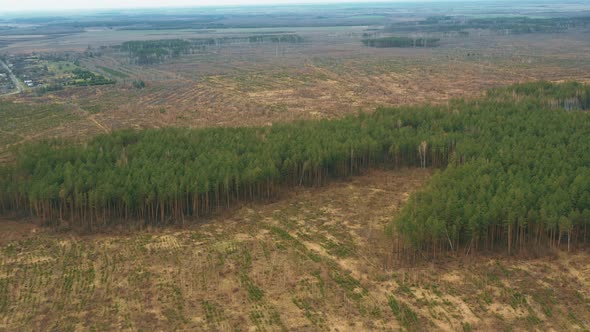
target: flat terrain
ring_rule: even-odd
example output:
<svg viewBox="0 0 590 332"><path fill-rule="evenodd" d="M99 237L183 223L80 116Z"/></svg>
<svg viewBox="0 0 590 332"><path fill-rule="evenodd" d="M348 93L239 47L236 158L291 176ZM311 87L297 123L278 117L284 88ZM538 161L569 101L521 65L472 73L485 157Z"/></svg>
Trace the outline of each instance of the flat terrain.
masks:
<svg viewBox="0 0 590 332"><path fill-rule="evenodd" d="M447 31L426 25L414 32L411 23L439 19L445 12L460 21L466 18L511 17L510 12L535 18L576 17L590 12L590 7L567 1L564 5L527 3L505 8L492 2L477 8L467 3L453 5L419 4L413 7L388 5L306 8L279 7L267 10L264 20L251 12L229 9L223 15L216 11L172 16L163 15L156 20L133 15L120 18L120 26L101 16L82 16L73 22L49 18L46 26L34 20L27 26L21 18L0 40L0 54L9 62L29 64L22 72L35 82L69 82L64 89L42 93L42 89L28 87L24 93L1 99L29 105L55 105L56 109L68 109L68 119L36 130L33 138L16 128L2 128L1 134L11 136L10 141L0 141L0 158L8 159L6 149L19 143L54 137L82 139L121 128L155 128L169 126L197 127L266 125L282 121L335 118L361 111L372 112L376 107L430 103L444 104L451 98L471 98L480 96L487 88L537 80L590 82L590 44L588 40L589 25L574 25L564 30L554 27L522 33L494 27ZM166 40L181 40L193 44L188 52L144 64L120 47L127 42L160 42ZM362 42L363 38L393 35L441 39L438 47L382 48L365 47ZM82 86L68 74L75 67L118 82L114 85ZM250 42L261 35L271 39L283 36L297 36L302 42ZM145 87L137 89L136 82L142 82ZM202 22L197 27L186 22ZM37 59L26 59L34 52Z"/></svg>
<svg viewBox="0 0 590 332"><path fill-rule="evenodd" d="M449 258L436 264L425 263L410 268L392 258L392 240L385 236L384 228L412 192L420 188L430 176L431 170L376 170L350 181L336 182L319 189L301 188L275 203L246 206L206 222L180 229L146 230L130 235L80 235L55 233L26 224L4 221L0 225L11 230L1 243L0 280L0 329L13 330L23 326L61 330L95 329L100 330L128 329L133 330L295 330L302 331L397 330L401 327L412 330L532 330L555 331L589 329L590 309L589 255L585 251L574 254L556 253L549 258L521 260L491 256Z"/></svg>
<svg viewBox="0 0 590 332"><path fill-rule="evenodd" d="M470 37L456 45L442 46L435 49L367 49L359 45L359 38L334 37L335 41L324 47L326 34L303 45L287 45L284 55L276 56L276 47L272 45L257 47L243 45L222 47L213 54L190 55L148 67L126 64L127 59L111 55L82 59L84 67L108 76L111 70L125 78L111 76L120 82L112 86L74 87L41 96L28 95L4 98L19 103L52 105L76 114L75 122L63 121L48 128L39 128L35 132L36 139L51 137L71 137L82 138L122 128L149 128L171 126L195 127L261 125L300 119L334 118L360 111L370 112L380 105L389 106L425 103L443 103L454 97L475 98L488 88L513 83L543 79L554 81L571 80L590 81L590 59L582 54L590 54L590 46L584 34L571 32L567 34L498 37L494 36ZM146 81L146 89L136 89L130 84L134 80ZM7 135L24 136L16 129L3 129Z"/></svg>
<svg viewBox="0 0 590 332"><path fill-rule="evenodd" d="M544 80L557 82L575 80L590 84L590 5L574 0L556 2L544 1L499 2L292 6L154 11L121 11L33 17L0 14L0 166L14 162L19 146L51 138L82 142L92 137L127 128L263 126L303 119L333 119L386 106L429 104L448 105L450 98L479 98L487 89L514 83ZM446 331L590 331L590 255L587 251L526 253L511 259L504 252L439 258L436 263L422 260L412 267L395 259L395 236L385 230L411 195L426 184L434 170L414 169L380 170L344 181L335 181L322 188L297 188L275 201L250 204L178 227L139 230L115 229L99 234L61 232L40 226L38 220L0 218L0 330L74 330L357 331L441 330ZM367 47L363 41L372 38L409 38L413 40L438 40L437 45L387 48ZM185 45L176 50L166 43Z"/></svg>

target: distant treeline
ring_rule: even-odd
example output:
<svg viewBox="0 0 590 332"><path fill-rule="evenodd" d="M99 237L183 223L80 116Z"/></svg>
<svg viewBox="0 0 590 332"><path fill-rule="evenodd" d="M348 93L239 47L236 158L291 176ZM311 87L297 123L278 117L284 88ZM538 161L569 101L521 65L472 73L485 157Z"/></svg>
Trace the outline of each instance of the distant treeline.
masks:
<svg viewBox="0 0 590 332"><path fill-rule="evenodd" d="M71 82L70 81L68 85L83 86L108 85L117 83L113 80L87 70L77 68L72 71L72 73L74 76Z"/></svg>
<svg viewBox="0 0 590 332"><path fill-rule="evenodd" d="M362 42L365 46L380 48L389 48L398 47L402 48L415 47L434 47L439 46L440 39L436 38L420 38L398 37L384 37L382 38L363 39Z"/></svg>
<svg viewBox="0 0 590 332"><path fill-rule="evenodd" d="M115 28L121 30L148 30L152 29L161 30L192 29L224 28L224 24L215 23L215 21L223 19L223 15L217 15L179 16L172 19L162 17L156 20L153 15L147 15L142 18L137 18L119 17L118 19L94 20L82 20L75 22L59 22L50 24L62 27L81 28L97 27L110 28Z"/></svg>
<svg viewBox="0 0 590 332"><path fill-rule="evenodd" d="M99 136L84 144L55 141L23 146L15 164L0 168L0 212L34 215L52 224L97 230L117 224L163 225L188 221L244 202L276 198L284 190L297 185L321 185L331 178L351 176L374 166L402 167L434 167L442 169L424 189L412 197L392 226L400 256L408 258L503 248L510 253L528 247L577 246L590 243L590 114L578 110L590 108L590 88L579 83L555 84L540 82L489 91L485 98L471 101L455 100L444 106L389 108L336 120L308 121L254 128L165 129L138 131L127 130Z"/></svg>
<svg viewBox="0 0 590 332"><path fill-rule="evenodd" d="M157 64L172 58L176 58L182 55L198 53L204 51L209 47L235 43L300 43L305 40L300 36L295 34L271 34L267 35L258 35L246 37L199 38L193 39L165 39L161 40L129 41L113 48L129 53L133 63L143 65Z"/></svg>
<svg viewBox="0 0 590 332"><path fill-rule="evenodd" d="M46 85L38 87L35 90L35 94L39 96L46 94L46 93L60 91L64 89L64 86L61 84L48 84L50 85Z"/></svg>
<svg viewBox="0 0 590 332"><path fill-rule="evenodd" d="M303 37L295 34L281 34L277 35L261 35L251 36L247 38L250 43L263 43L267 42L276 43L300 43L304 41Z"/></svg>
<svg viewBox="0 0 590 332"><path fill-rule="evenodd" d="M425 20L416 22L404 22L392 24L385 28L385 32L444 32L461 31L471 29L485 29L495 31L501 33L517 34L534 33L551 33L562 32L573 28L586 27L590 25L590 17L539 18L519 17L503 17L473 18L446 16L437 16L435 17L430 17Z"/></svg>
<svg viewBox="0 0 590 332"><path fill-rule="evenodd" d="M189 41L180 39L165 39L163 40L129 41L125 42L116 48L129 53L130 57L135 64L144 65L159 63L168 59L178 57L182 54L188 54L191 50L192 45Z"/></svg>

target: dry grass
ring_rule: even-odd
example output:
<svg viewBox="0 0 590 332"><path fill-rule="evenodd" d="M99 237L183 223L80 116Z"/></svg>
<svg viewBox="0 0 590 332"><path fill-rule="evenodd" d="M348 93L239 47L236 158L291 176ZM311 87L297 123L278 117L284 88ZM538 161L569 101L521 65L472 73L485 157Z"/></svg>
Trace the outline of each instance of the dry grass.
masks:
<svg viewBox="0 0 590 332"><path fill-rule="evenodd" d="M430 103L444 104L449 98L477 97L490 87L533 80L590 80L589 48L584 34L574 31L562 34L510 36L486 35L446 39L443 46L435 49L368 49L361 46L358 26L332 31L305 29L298 32L309 41L303 44L283 46L278 53L275 45L226 45L206 53L182 57L163 64L146 67L130 65L127 58L117 53L83 59L82 66L100 72L106 67L126 75L116 86L70 88L41 97L11 97L19 102L42 105L51 103L63 106L73 116L59 120L39 118L41 125L31 124L33 135L18 128L0 128L0 160L10 160L10 156L4 158L6 146L52 137L83 138L123 128L156 128L168 126L198 127L267 125L276 122L302 119L335 118L360 111L372 112L378 105L391 106ZM132 87L132 80L145 80L147 88L139 90ZM95 39L96 46L124 36L113 36L109 33L105 40ZM68 45L66 37L63 45L56 44L57 50ZM141 32L134 32L136 38L141 38Z"/></svg>

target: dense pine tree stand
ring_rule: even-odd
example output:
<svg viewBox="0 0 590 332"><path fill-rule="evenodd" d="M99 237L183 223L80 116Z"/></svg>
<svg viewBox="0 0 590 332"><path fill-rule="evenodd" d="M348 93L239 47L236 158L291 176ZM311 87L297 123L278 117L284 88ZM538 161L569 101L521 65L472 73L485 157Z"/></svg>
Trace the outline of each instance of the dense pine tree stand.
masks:
<svg viewBox="0 0 590 332"><path fill-rule="evenodd" d="M307 121L256 128L165 129L136 131L127 130L97 137L82 145L58 140L20 147L16 164L0 168L0 213L31 214L55 226L66 222L72 227L96 231L116 224L137 223L157 225L186 222L232 206L239 202L271 199L287 188L302 185L318 186L335 177L348 177L373 166L400 167L435 167L441 170L422 191L412 197L392 226L399 235L398 246L405 255L435 255L451 252L471 253L501 248L512 253L531 246L572 248L590 242L590 115L582 110L590 109L590 88L578 83L554 84L539 82L492 90L479 100L454 100L448 105L380 109L372 114L361 114L337 120Z"/></svg>

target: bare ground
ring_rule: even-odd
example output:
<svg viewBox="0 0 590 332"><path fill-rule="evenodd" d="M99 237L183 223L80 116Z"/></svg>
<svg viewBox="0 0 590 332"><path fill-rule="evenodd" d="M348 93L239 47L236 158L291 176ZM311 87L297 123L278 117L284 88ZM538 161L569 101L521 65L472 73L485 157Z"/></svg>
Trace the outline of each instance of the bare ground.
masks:
<svg viewBox="0 0 590 332"><path fill-rule="evenodd" d="M12 146L53 137L83 139L114 130L126 128L156 128L175 126L196 128L216 126L257 126L302 119L332 119L359 112L371 112L379 106L414 105L428 103L445 105L451 98L476 98L490 88L514 83L540 80L561 81L574 80L589 82L590 63L586 55L590 51L585 33L573 31L563 34L547 34L515 36L484 35L445 40L446 46L433 49L370 49L362 47L360 41L341 33L334 41L324 33L313 33L309 44L288 46L278 57L274 45L260 46L228 46L211 53L190 55L152 66L129 65L129 59L117 54L108 54L82 60L84 66L89 69L110 68L129 76L114 86L69 88L40 97L29 95L4 97L15 102L36 105L57 104L73 115L61 120L53 119L50 125L39 123L37 129L26 133L20 126L0 128L0 162L12 159L6 151ZM144 89L134 89L130 83L134 80L144 80L148 86ZM1 144L4 136L8 144Z"/></svg>

